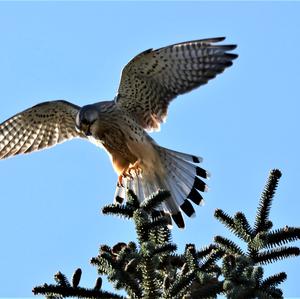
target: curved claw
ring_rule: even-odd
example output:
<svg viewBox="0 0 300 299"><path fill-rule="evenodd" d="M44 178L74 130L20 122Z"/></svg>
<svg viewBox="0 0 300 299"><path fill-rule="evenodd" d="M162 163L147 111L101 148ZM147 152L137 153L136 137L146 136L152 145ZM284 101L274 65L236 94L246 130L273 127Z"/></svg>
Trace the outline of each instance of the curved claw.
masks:
<svg viewBox="0 0 300 299"><path fill-rule="evenodd" d="M142 172L142 170L140 166L140 160L137 160L135 163L127 168L126 167L118 177L118 181L117 186L119 187L123 187L124 189L123 178L127 178L134 179L132 171L133 173L133 170L136 176L137 176L141 174Z"/></svg>
<svg viewBox="0 0 300 299"><path fill-rule="evenodd" d="M137 160L134 164L127 169L127 171L132 177L131 173L133 170L136 175L137 176L141 174L142 172L142 168L140 167L141 161L139 160Z"/></svg>
<svg viewBox="0 0 300 299"><path fill-rule="evenodd" d="M117 185L119 187L123 187L124 189L123 180L123 174L122 174L118 176L118 180Z"/></svg>

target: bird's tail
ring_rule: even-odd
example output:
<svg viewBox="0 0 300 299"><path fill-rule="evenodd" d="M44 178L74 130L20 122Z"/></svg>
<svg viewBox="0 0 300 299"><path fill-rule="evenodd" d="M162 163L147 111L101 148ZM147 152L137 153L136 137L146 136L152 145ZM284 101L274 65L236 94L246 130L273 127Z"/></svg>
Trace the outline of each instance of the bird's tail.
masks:
<svg viewBox="0 0 300 299"><path fill-rule="evenodd" d="M180 229L185 226L181 211L183 211L187 216L191 217L195 216L195 211L190 201L199 206L204 203L203 198L200 193L208 190L207 186L201 178L207 179L210 175L207 171L197 165L202 162L202 158L200 157L171 150L155 145L158 152L160 161L150 169L149 167L142 167L142 171L141 175L134 174L132 179L129 178L123 179L124 187L117 186L115 197L115 201L122 202L126 197L126 189L130 189L134 191L140 201L142 201L158 190L161 189L167 190L171 193L171 197L164 202L160 208L168 217L169 215ZM158 172L158 168L164 170Z"/></svg>

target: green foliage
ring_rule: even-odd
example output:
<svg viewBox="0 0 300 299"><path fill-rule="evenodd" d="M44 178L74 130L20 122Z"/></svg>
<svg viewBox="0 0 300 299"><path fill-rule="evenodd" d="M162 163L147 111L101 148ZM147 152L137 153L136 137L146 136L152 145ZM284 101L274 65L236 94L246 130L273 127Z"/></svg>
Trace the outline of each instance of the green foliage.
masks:
<svg viewBox="0 0 300 299"><path fill-rule="evenodd" d="M277 287L287 278L284 272L264 278L264 265L289 257L298 256L300 252L298 247L281 246L300 239L299 228L287 227L271 230L273 225L269 218L269 214L274 194L281 174L279 170L272 170L261 197L254 226L251 226L243 213L239 211L233 218L218 208L215 212L215 217L220 221L245 243L246 250L228 238L215 235L213 244L198 250L193 244L187 244L183 254L176 254L177 246L172 241L168 215L161 213L155 212L170 195L168 191L159 191L141 203L133 192L129 190L127 203L121 205L117 204L107 206L101 211L105 214L116 215L134 221L137 237L137 243L132 242L128 243L119 242L114 246L102 245L97 256L91 259L91 264L97 267L98 273L106 276L116 290L125 290L129 298L160 299L176 299L217 298L217 294L222 294L229 298L283 298L282 290ZM49 298L75 297L84 298L125 298L119 295L106 292L101 290L102 281L99 277L93 290L79 287L81 275L81 269L76 269L71 282L59 271L55 276L56 285L45 285L34 288L34 294L45 295Z"/></svg>
<svg viewBox="0 0 300 299"><path fill-rule="evenodd" d="M255 222L252 228L243 213L239 212L232 218L220 209L215 212L215 217L224 224L238 237L247 244L247 253L243 253L241 248L235 243L228 239L217 235L214 239L216 244L226 253L223 258L222 269L222 273L224 277L224 291L228 298L282 298L282 291L275 287L286 279L286 274L281 272L263 280L263 270L262 265L272 263L278 260L299 255L300 251L298 247L290 247L280 246L283 244L300 239L299 228L288 227L271 231L273 225L269 219L269 215L272 202L281 173L278 169L271 171L260 200Z"/></svg>
<svg viewBox="0 0 300 299"><path fill-rule="evenodd" d="M100 277L96 280L95 287L90 289L86 288L79 287L80 280L81 276L81 269L77 269L74 273L72 279L72 285L68 280L65 275L59 272L53 276L57 284L45 284L41 286L38 286L33 289L33 293L36 295L44 295L48 299L52 299L72 297L84 298L103 299L125 299L125 297L105 291L101 291L102 280Z"/></svg>
<svg viewBox="0 0 300 299"><path fill-rule="evenodd" d="M270 172L270 174L268 180L264 189L262 193L257 212L256 216L256 220L254 226L254 230L256 234L263 231L268 230L271 228L268 220L273 197L274 197L277 186L280 178L282 174L281 174L280 170L276 169L275 169Z"/></svg>

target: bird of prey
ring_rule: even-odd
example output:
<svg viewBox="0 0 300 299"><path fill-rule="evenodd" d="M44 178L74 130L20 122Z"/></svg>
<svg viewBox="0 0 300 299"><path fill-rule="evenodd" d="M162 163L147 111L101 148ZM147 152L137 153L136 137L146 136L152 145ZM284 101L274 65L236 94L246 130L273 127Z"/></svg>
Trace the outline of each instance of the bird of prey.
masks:
<svg viewBox="0 0 300 299"><path fill-rule="evenodd" d="M196 213L190 201L198 205L204 200L199 192L207 191L207 186L201 178L209 178L209 173L197 165L202 161L201 157L179 152L165 148L159 145L148 135L147 131L157 131L166 118L169 103L179 95L188 92L197 87L203 85L230 66L237 55L231 52L237 45L218 44L226 38L220 37L184 42L153 50L149 49L137 55L124 67L116 97L111 101L104 101L80 107L65 100L59 100L44 102L19 113L0 124L0 159L23 153L28 153L50 147L62 142L78 137L88 140L105 149L110 157L113 166L118 175L118 179L115 196L115 201L119 203L126 199L127 189L133 190L141 202L158 189L169 190L171 195L159 208L158 213L163 213L171 219L182 229L185 225L181 211L191 217Z"/></svg>

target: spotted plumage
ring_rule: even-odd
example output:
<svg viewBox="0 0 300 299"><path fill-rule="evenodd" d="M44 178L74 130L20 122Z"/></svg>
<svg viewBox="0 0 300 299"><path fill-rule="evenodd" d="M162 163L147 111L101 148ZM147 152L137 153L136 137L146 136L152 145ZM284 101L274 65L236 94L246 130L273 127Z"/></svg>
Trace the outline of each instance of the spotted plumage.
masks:
<svg viewBox="0 0 300 299"><path fill-rule="evenodd" d="M161 147L148 135L147 131L158 130L161 124L166 118L169 103L176 97L206 83L231 65L237 55L229 52L237 46L217 44L225 38L212 38L200 40L180 43L155 50L150 49L141 53L132 59L125 67L122 72L118 93L113 101L106 101L80 107L63 100L44 102L15 115L0 125L0 158L2 159L19 154L35 151L50 147L67 140L78 137L88 140L104 148L110 156L113 166L119 177L115 194L115 202L122 202L126 197L126 189L132 189L138 196L139 200L143 200L158 189L168 189L171 193L171 197L159 207L159 211L153 211L153 215L163 214L183 229L184 223L181 211L191 218L195 213L192 202L198 205L204 201L200 193L208 189L203 179L209 178L209 173L197 165L203 160L197 156L182 153Z"/></svg>

